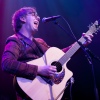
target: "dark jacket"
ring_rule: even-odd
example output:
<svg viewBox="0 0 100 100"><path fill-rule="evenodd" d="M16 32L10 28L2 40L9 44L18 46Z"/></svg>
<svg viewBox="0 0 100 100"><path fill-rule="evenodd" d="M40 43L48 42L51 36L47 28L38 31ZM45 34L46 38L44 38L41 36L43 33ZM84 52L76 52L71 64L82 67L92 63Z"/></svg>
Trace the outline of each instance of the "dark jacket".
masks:
<svg viewBox="0 0 100 100"><path fill-rule="evenodd" d="M14 75L21 77L27 78L29 79L33 79L35 78L37 74L38 66L36 65L27 64L26 62L36 59L42 56L50 46L48 46L44 40L39 38L34 38L33 41L32 41L26 37L21 34L14 34L14 35L9 37L6 42L6 44L2 57L2 69L7 72ZM68 47L69 48L64 48L63 51L65 52L70 48Z"/></svg>
<svg viewBox="0 0 100 100"><path fill-rule="evenodd" d="M38 66L34 65L27 64L26 62L28 62L28 61L36 59L42 56L43 54L49 47L42 39L38 38L33 39L33 41L32 41L21 34L16 34L12 36L11 36L7 39L6 44L2 57L2 69L7 72L14 75L23 77L31 79L35 78L37 74Z"/></svg>

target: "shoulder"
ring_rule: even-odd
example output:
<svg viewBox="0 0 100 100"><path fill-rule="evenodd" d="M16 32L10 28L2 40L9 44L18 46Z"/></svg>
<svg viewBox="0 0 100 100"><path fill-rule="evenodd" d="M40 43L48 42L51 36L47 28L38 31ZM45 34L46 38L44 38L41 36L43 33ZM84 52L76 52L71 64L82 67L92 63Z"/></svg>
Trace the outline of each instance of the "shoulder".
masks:
<svg viewBox="0 0 100 100"><path fill-rule="evenodd" d="M20 44L20 42L17 36L16 35L16 34L13 35L8 37L6 41L6 44L10 42L15 42L19 44Z"/></svg>
<svg viewBox="0 0 100 100"><path fill-rule="evenodd" d="M38 43L43 45L47 47L51 47L41 38L35 38L35 39Z"/></svg>
<svg viewBox="0 0 100 100"><path fill-rule="evenodd" d="M38 42L43 43L43 42L47 43L41 38L33 38Z"/></svg>

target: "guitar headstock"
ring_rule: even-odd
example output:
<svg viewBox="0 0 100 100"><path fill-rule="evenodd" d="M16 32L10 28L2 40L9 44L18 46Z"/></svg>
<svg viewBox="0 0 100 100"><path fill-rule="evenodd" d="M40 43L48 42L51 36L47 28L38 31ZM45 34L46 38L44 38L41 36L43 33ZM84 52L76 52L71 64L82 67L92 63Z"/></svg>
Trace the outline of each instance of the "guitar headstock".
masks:
<svg viewBox="0 0 100 100"><path fill-rule="evenodd" d="M100 29L100 20L96 21L90 25L89 26L89 31L91 34L95 33L93 34L97 34L97 33Z"/></svg>

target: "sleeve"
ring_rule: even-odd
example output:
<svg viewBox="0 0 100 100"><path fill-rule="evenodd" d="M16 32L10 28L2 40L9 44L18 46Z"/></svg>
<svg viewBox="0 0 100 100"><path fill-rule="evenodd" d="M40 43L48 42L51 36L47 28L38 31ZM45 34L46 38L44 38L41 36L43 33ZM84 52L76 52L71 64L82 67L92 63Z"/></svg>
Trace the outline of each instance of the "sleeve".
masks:
<svg viewBox="0 0 100 100"><path fill-rule="evenodd" d="M35 39L38 43L43 45L48 48L50 48L50 47L43 39L39 38L35 38Z"/></svg>
<svg viewBox="0 0 100 100"><path fill-rule="evenodd" d="M16 39L11 39L13 40L9 39L11 40L7 40L7 43L4 50L2 57L2 68L4 71L17 76L26 78L30 79L34 79L35 78L37 74L38 66L32 65L18 61L19 55L20 57L21 49L21 43L18 43L20 42Z"/></svg>
<svg viewBox="0 0 100 100"><path fill-rule="evenodd" d="M69 46L62 49L63 52L67 52L74 44L74 43Z"/></svg>

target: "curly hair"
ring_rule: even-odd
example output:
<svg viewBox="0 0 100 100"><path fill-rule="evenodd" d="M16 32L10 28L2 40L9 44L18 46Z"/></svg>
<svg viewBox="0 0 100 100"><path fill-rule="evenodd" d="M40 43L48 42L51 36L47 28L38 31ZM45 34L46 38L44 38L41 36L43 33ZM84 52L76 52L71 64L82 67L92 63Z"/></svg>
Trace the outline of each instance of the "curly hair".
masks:
<svg viewBox="0 0 100 100"><path fill-rule="evenodd" d="M12 17L12 23L13 29L15 32L19 32L19 31L24 23L20 20L20 18L25 16L29 13L31 13L36 12L36 8L34 7L24 7L20 9L15 12Z"/></svg>

